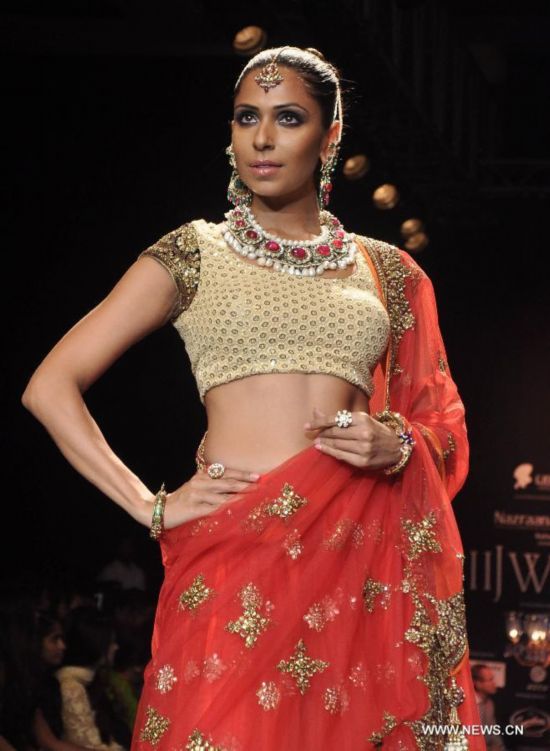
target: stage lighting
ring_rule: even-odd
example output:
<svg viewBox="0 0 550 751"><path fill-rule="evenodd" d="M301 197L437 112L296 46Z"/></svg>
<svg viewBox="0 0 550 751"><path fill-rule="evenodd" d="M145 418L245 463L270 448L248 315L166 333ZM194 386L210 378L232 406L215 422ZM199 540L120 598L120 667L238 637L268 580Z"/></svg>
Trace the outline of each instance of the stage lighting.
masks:
<svg viewBox="0 0 550 751"><path fill-rule="evenodd" d="M424 226L422 221L416 218L411 218L404 221L401 226L401 235L405 238L409 237L414 234L420 232L424 230Z"/></svg>
<svg viewBox="0 0 550 751"><path fill-rule="evenodd" d="M373 202L377 208L385 210L394 208L399 200L399 194L396 187L392 184L381 184L373 193Z"/></svg>
<svg viewBox="0 0 550 751"><path fill-rule="evenodd" d="M267 40L267 34L263 28L256 26L248 26L243 28L235 34L233 41L233 48L236 53L243 56L252 56L264 48Z"/></svg>
<svg viewBox="0 0 550 751"><path fill-rule="evenodd" d="M429 241L428 236L423 232L417 232L410 235L406 240L403 246L408 250L414 253L418 252L422 250L428 245Z"/></svg>
<svg viewBox="0 0 550 751"><path fill-rule="evenodd" d="M357 154L347 159L344 164L343 169L343 173L346 178L350 180L356 180L361 178L370 170L370 164L366 155L362 154Z"/></svg>

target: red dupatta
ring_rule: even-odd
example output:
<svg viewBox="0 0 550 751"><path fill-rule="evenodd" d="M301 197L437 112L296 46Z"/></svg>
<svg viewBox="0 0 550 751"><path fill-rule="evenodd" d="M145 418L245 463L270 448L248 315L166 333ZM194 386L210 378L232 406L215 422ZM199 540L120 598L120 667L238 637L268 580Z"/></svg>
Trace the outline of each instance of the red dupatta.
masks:
<svg viewBox="0 0 550 751"><path fill-rule="evenodd" d="M466 480L469 469L469 446L464 406L450 370L440 328L433 285L429 277L406 251L370 238L360 238L358 244L369 265L390 318L391 332L386 358L376 366L373 376L375 390L370 405L371 414L385 409L399 412L411 422L416 447L402 475L392 481L392 503L400 504L403 537L404 575L402 589L409 592L416 609L404 639L420 647L424 655L426 673L421 680L426 684L428 705L421 723L410 723L420 749L439 748L438 739L426 735L422 724L445 724L458 719L456 711L466 725L480 723L469 669L463 586L463 549L450 504ZM475 747L486 747L482 737L475 738ZM421 555L428 552L437 553L433 556Z"/></svg>

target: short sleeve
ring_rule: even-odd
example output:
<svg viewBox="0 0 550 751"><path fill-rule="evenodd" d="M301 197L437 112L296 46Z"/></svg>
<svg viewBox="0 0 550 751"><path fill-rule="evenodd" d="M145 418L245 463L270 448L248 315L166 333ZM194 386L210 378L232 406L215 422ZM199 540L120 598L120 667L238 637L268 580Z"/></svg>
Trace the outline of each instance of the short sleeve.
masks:
<svg viewBox="0 0 550 751"><path fill-rule="evenodd" d="M193 224L189 222L169 232L139 254L138 258L145 256L149 256L161 263L170 274L176 286L178 293L175 305L170 317L172 322L176 320L182 312L186 310L192 302L198 286L200 275L200 251L199 242L196 230Z"/></svg>

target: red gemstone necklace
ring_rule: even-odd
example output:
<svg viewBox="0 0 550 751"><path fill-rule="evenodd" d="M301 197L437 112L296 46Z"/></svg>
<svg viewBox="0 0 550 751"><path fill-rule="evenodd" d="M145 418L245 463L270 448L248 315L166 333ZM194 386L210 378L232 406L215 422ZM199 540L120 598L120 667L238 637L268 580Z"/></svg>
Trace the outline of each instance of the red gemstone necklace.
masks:
<svg viewBox="0 0 550 751"><path fill-rule="evenodd" d="M319 276L326 270L344 268L354 263L357 250L354 234L346 232L337 218L325 209L320 211L321 234L312 240L302 241L280 238L265 231L257 221L249 207L242 205L229 211L224 215L227 221L222 226L223 237L233 249L242 255L255 260L261 266L271 267L275 270L297 276Z"/></svg>

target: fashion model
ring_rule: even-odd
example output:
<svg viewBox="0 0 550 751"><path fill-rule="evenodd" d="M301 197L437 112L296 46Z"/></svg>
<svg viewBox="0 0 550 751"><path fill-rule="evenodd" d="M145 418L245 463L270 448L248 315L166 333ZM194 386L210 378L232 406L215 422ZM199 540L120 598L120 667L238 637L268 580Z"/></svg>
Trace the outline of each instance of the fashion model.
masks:
<svg viewBox="0 0 550 751"><path fill-rule="evenodd" d="M22 401L44 425L73 466L159 540L165 570L131 751L198 749L221 751L412 749L485 749L481 736L468 736L468 725L479 723L469 668L463 593L463 553L451 503L468 475L469 455L465 410L448 366L431 280L407 252L379 240L353 233L327 209L342 134L343 112L339 73L317 50L287 46L262 51L248 61L235 85L231 144L227 150L233 170L227 194L232 206L218 224L198 218L174 229L142 252L107 297L63 337L33 374ZM152 491L111 451L81 396L129 346L169 321L177 328L188 353L209 426L196 452L197 472L177 489Z"/></svg>

